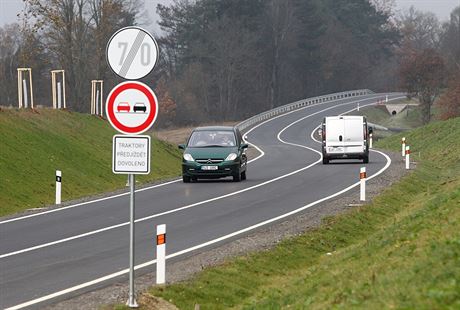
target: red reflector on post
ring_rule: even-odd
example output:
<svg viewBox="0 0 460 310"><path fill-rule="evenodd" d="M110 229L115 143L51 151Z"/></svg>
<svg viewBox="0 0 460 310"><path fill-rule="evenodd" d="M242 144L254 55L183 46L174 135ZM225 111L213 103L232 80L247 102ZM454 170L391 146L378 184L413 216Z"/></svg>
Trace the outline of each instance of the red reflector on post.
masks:
<svg viewBox="0 0 460 310"><path fill-rule="evenodd" d="M161 235L157 235L157 245L161 245L166 243L166 234L159 234Z"/></svg>
<svg viewBox="0 0 460 310"><path fill-rule="evenodd" d="M367 177L366 172L361 172L360 175L360 179L363 179Z"/></svg>
<svg viewBox="0 0 460 310"><path fill-rule="evenodd" d="M410 154L410 149L406 149L405 154L408 155Z"/></svg>

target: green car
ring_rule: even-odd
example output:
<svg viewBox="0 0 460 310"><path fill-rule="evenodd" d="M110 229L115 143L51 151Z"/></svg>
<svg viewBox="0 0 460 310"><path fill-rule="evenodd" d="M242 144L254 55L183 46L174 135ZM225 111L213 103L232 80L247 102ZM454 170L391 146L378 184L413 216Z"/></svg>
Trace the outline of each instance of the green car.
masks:
<svg viewBox="0 0 460 310"><path fill-rule="evenodd" d="M244 143L241 133L237 128L220 126L212 126L208 127L202 127L194 129L189 138L186 145L182 144L178 147L184 151L182 165L183 182L188 184L191 180L195 181L200 178L207 179L227 177L233 177L233 181L238 182L246 179L247 161L247 157L244 150L248 148L248 144Z"/></svg>

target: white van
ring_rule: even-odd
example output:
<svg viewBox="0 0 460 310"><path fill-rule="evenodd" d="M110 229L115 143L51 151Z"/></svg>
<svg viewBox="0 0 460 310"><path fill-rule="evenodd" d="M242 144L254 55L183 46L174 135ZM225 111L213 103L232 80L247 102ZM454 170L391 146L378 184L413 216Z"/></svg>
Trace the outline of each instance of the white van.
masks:
<svg viewBox="0 0 460 310"><path fill-rule="evenodd" d="M328 164L331 159L362 159L364 163L369 163L369 157L368 128L366 118L362 116L333 116L331 117L325 117L322 124L322 146L323 164Z"/></svg>

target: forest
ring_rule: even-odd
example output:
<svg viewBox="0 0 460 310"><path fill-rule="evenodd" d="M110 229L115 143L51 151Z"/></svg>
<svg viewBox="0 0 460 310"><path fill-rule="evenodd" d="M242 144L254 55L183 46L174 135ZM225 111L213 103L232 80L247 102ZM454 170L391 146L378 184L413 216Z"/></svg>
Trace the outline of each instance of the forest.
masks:
<svg viewBox="0 0 460 310"><path fill-rule="evenodd" d="M411 9L401 14L395 14L393 0L174 0L168 5L157 5L161 33L156 35L160 50L159 62L153 72L142 80L154 89L159 99L160 107L159 126L167 126L243 119L260 112L303 98L345 90L366 88L376 91L404 91L419 98L426 110L426 122L430 119L430 107L439 96L445 118L460 115L460 6L453 10L449 21L441 23L434 14ZM106 43L112 34L121 27L135 25L147 28L150 22L144 15L143 0L25 0L25 7L18 17L18 23L0 27L0 105L17 107L17 67L31 67L33 72L35 102L43 106L51 106L50 69L66 69L67 105L71 111L90 112L90 81L94 79L104 80L106 92L121 81L107 66L105 58Z"/></svg>

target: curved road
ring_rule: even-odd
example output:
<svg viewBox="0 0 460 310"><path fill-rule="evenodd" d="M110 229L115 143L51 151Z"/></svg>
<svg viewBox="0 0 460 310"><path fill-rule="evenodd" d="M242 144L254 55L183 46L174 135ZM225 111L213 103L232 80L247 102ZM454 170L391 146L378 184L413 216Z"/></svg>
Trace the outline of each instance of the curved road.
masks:
<svg viewBox="0 0 460 310"><path fill-rule="evenodd" d="M357 184L357 175L362 163L356 160L323 166L321 162L320 145L312 139L311 134L320 123L324 116L340 114L355 109L358 100L361 106L375 103L383 94L374 94L313 105L273 118L254 127L247 132L247 140L262 151L261 155L248 165L248 180L240 183L234 183L227 180L215 181L203 181L187 184L175 181L141 190L136 193L136 264L140 270L154 270L155 256L154 240L157 224L166 224L168 237L167 251L168 259L180 259L184 254L227 242L248 231L302 211ZM65 298L75 292L83 292L115 282L127 274L129 241L129 195L123 194L82 204L0 222L0 307L17 309L28 306L39 307ZM389 165L389 158L378 152L371 152L367 173L371 177ZM389 99L400 98L401 94L391 93Z"/></svg>

